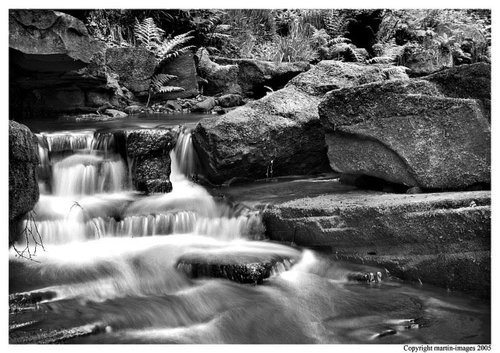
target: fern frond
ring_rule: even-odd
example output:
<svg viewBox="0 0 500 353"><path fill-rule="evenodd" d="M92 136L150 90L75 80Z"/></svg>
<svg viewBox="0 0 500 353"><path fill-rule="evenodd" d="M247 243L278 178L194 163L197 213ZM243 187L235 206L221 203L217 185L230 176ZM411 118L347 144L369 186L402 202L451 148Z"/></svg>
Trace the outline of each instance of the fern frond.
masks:
<svg viewBox="0 0 500 353"><path fill-rule="evenodd" d="M136 22L134 26L134 33L136 40L150 50L156 48L161 42L163 36L165 32L155 24L153 18L147 18L140 22L136 19Z"/></svg>
<svg viewBox="0 0 500 353"><path fill-rule="evenodd" d="M184 91L185 89L181 87L173 86L163 86L158 89L159 94L160 93L166 93L177 92Z"/></svg>
<svg viewBox="0 0 500 353"><path fill-rule="evenodd" d="M367 64L389 64L394 63L394 58L390 57L374 57L374 58L367 60L366 61Z"/></svg>
<svg viewBox="0 0 500 353"><path fill-rule="evenodd" d="M179 49L180 46L184 45L189 41L195 37L189 35L194 31L190 31L183 34L176 36L171 39L167 39L162 42L157 49L156 55L159 62L162 62L176 57L194 48L192 45L184 47Z"/></svg>
<svg viewBox="0 0 500 353"><path fill-rule="evenodd" d="M154 92L159 92L162 87L164 87L165 83L166 83L171 80L176 78L178 77L174 75L164 74L160 73L152 77L150 83L150 89Z"/></svg>
<svg viewBox="0 0 500 353"><path fill-rule="evenodd" d="M351 43L351 40L348 38L342 36L338 36L332 39L332 43L336 44L345 43Z"/></svg>

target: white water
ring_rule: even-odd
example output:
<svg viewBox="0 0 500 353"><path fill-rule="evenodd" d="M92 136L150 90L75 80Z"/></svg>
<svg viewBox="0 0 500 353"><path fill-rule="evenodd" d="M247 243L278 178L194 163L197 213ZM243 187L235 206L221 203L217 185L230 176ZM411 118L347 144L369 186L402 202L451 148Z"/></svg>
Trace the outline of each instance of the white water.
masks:
<svg viewBox="0 0 500 353"><path fill-rule="evenodd" d="M126 161L117 153L113 135L82 131L73 133L40 134L41 169L47 178L42 195L36 207L36 225L45 246L45 251L39 249L33 262L18 258L12 249L10 259L10 292L54 292L55 296L39 304L39 310L27 315L27 332L34 337L56 330L98 324L107 329L103 333L74 339L70 343L423 343L488 342L488 309L462 299L450 298L448 293L428 292L388 282L371 285L346 283L346 268L320 258L314 252L261 241L264 229L259 214L249 209L232 207L216 200L202 187L191 182L186 176L196 172L190 134L182 132L175 148L171 153L171 169L172 193L145 196L131 189ZM177 266L178 258L193 253L221 256L278 256L301 259L292 267L285 261L274 266L271 277L261 286L244 285L220 279L190 280ZM418 330L409 330L399 323L421 318L428 326ZM377 341L374 337L388 328L394 328L398 333ZM26 221L23 226L35 228L35 224ZM25 245L21 239L18 250Z"/></svg>

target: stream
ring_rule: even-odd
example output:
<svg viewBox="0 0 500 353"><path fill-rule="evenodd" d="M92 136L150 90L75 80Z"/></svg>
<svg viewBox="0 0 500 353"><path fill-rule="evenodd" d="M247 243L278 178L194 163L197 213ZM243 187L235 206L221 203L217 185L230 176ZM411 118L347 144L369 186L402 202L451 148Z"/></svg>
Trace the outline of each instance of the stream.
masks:
<svg viewBox="0 0 500 353"><path fill-rule="evenodd" d="M192 182L188 176L194 171L193 148L189 130L202 116L188 116L180 118L145 117L127 120L127 124L111 122L73 126L52 122L31 126L40 141L40 199L35 208L35 220L25 219L23 226L41 237L43 245L27 244L23 238L16 245L17 249L29 248L35 261L25 260L11 248L9 260L9 294L40 296L37 303L10 313L10 343L30 343L57 342L61 332L70 332L64 343L327 343L490 343L490 304L470 296L427 285L410 284L389 277L377 282L365 283L349 281L348 274L357 271L377 273L385 270L335 261L325 254L266 240L260 214L251 205L260 201L297 197L290 189L292 183L305 194L322 193L328 176L285 179L273 183L273 194L258 191L263 182L212 191ZM188 122L187 129L181 131L175 148L170 152L172 193L147 195L133 190L127 159L114 148L114 141L100 131L104 128L135 128L174 127ZM277 256L296 260L273 265L270 277L261 284L242 284L222 278L189 278L178 264L179 258L193 253L211 256L260 259ZM251 200L247 203L229 202L214 194L226 192L236 201ZM349 192L350 187L340 186L335 192Z"/></svg>

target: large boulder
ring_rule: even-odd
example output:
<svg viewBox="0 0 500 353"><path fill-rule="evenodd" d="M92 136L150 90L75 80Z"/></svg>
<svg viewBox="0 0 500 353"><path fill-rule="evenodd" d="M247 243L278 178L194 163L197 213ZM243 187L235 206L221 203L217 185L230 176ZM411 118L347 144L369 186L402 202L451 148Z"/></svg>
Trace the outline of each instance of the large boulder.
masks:
<svg viewBox="0 0 500 353"><path fill-rule="evenodd" d="M48 67L49 70L68 71L81 68L90 63L95 55L103 49L98 42L90 40L85 25L79 20L62 12L47 10L10 10L9 15L9 47L25 54L35 55L32 64L37 65L36 70L43 71ZM54 66L55 61L58 65Z"/></svg>
<svg viewBox="0 0 500 353"><path fill-rule="evenodd" d="M193 132L193 142L203 165L205 174L213 183L221 183L235 177L243 177L257 179L285 175L310 174L329 170L323 131L317 110L322 95L333 88L348 87L385 79L382 67L332 61L322 61L312 69L297 76L289 82L285 88L272 93L258 100L236 109L223 116L206 118L199 123Z"/></svg>
<svg viewBox="0 0 500 353"><path fill-rule="evenodd" d="M468 98L477 99L481 101L485 110L486 117L490 120L491 102L491 65L486 63L476 63L469 65L463 65L455 67L422 77L424 79L434 83L444 95L457 98Z"/></svg>
<svg viewBox="0 0 500 353"><path fill-rule="evenodd" d="M234 64L238 65L238 83L242 89L242 93L246 96L260 98L268 92L270 87L273 90L281 89L295 76L310 69L310 64L306 62L275 62L250 59L233 59L217 57L213 58L216 63L224 65L229 65Z"/></svg>
<svg viewBox="0 0 500 353"><path fill-rule="evenodd" d="M385 83L370 84L357 87L340 89L329 92L319 106L319 114L325 130L331 168L342 173L374 176L390 182L430 189L462 189L477 184L490 184L490 127L476 100L451 98L438 96L435 87L426 81L389 81Z"/></svg>
<svg viewBox="0 0 500 353"><path fill-rule="evenodd" d="M153 53L143 48L108 48L106 51L106 66L112 71L119 75L119 81L122 84L136 95L140 97L148 95L150 80L154 73L157 65L156 57Z"/></svg>
<svg viewBox="0 0 500 353"><path fill-rule="evenodd" d="M161 72L164 73L177 76L178 77L168 82L168 85L173 86L180 87L184 89L183 91L157 94L159 97L165 100L180 98L189 98L197 96L199 94L198 87L197 74L193 52L189 52L173 59L162 66Z"/></svg>
<svg viewBox="0 0 500 353"><path fill-rule="evenodd" d="M208 51L204 48L200 48L196 53L196 57L198 72L201 77L206 80L206 82L203 88L203 94L207 95L226 94L241 94L242 90L238 83L238 66L234 64L230 65L220 65L214 62L210 59Z"/></svg>
<svg viewBox="0 0 500 353"><path fill-rule="evenodd" d="M126 136L127 156L133 160L132 169L132 180L136 189L147 193L169 192L173 189L170 181L171 163L169 153L175 143L176 135L171 129L138 129L126 131Z"/></svg>
<svg viewBox="0 0 500 353"><path fill-rule="evenodd" d="M9 99L11 113L17 117L36 118L62 113L94 113L101 105L108 104L119 107L125 104L130 97L118 85L113 75L105 69L105 45L101 42L91 39L83 22L65 13L49 10L11 10L9 14L9 70L10 74Z"/></svg>
<svg viewBox="0 0 500 353"><path fill-rule="evenodd" d="M35 135L25 126L9 119L9 229L10 241L15 241L17 237L16 230L16 224L27 212L31 211L38 200L39 196L39 190L37 178L37 169L39 161L37 144Z"/></svg>
<svg viewBox="0 0 500 353"><path fill-rule="evenodd" d="M490 191L436 193L415 195L352 191L346 194L336 193L300 198L265 207L263 218L269 239L315 248L320 248L337 259L379 266L384 273L384 267L392 275L409 280L437 285L454 290L473 292L481 296L489 296L491 280L491 195Z"/></svg>

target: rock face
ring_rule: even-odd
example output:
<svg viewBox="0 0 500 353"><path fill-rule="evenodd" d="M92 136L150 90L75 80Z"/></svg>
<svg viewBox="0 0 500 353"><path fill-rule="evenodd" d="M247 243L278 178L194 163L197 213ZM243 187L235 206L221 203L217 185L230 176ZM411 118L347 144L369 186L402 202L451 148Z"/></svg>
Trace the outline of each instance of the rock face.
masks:
<svg viewBox="0 0 500 353"><path fill-rule="evenodd" d="M390 182L430 189L462 189L475 184L490 183L490 127L476 100L451 98L439 96L435 87L425 81L390 81L386 83L370 84L352 88L346 88L329 92L319 106L320 119L325 129L330 165L336 171L349 174L362 174L377 177Z"/></svg>
<svg viewBox="0 0 500 353"><path fill-rule="evenodd" d="M481 101L485 110L485 115L490 122L491 118L491 65L486 63L477 63L469 65L462 65L426 76L421 78L434 83L444 95L456 98L466 98L477 99Z"/></svg>
<svg viewBox="0 0 500 353"><path fill-rule="evenodd" d="M153 75L157 64L155 55L149 51L143 48L108 48L106 51L106 66L112 71L119 75L119 82L139 97L143 96L147 96L149 88L150 79Z"/></svg>
<svg viewBox="0 0 500 353"><path fill-rule="evenodd" d="M16 229L16 222L26 213L33 209L39 197L39 191L37 179L37 168L39 161L36 139L34 135L26 126L11 120L9 122L9 229L10 240L13 241L17 238Z"/></svg>
<svg viewBox="0 0 500 353"><path fill-rule="evenodd" d="M170 129L138 129L136 130L128 131L126 136L127 156L133 158L132 175L132 179L136 189L148 193L169 192L173 189L170 181L171 163L169 152L173 147L176 136Z"/></svg>
<svg viewBox="0 0 500 353"><path fill-rule="evenodd" d="M207 81L207 82L203 88L203 94L207 95L226 94L241 94L242 92L241 88L237 82L238 78L238 65L220 65L213 62L210 58L207 49L201 48L197 51L196 56L197 64L199 75Z"/></svg>
<svg viewBox="0 0 500 353"><path fill-rule="evenodd" d="M290 63L284 62L280 63L250 59L231 59L216 57L212 60L219 64L228 65L234 64L238 65L238 77L237 81L242 90L243 94L248 97L259 98L265 95L270 89L275 90L283 88L290 80L299 74L310 69L310 64L306 62L296 62Z"/></svg>
<svg viewBox="0 0 500 353"><path fill-rule="evenodd" d="M183 88L185 90L178 92L162 93L158 95L163 100L182 98L189 98L197 96L199 94L196 68L193 53L190 52L173 59L165 64L162 68L161 72L164 73L177 76L177 78L169 81L169 85Z"/></svg>
<svg viewBox="0 0 500 353"><path fill-rule="evenodd" d="M263 216L267 234L273 240L291 242L302 246L317 247L334 254L339 259L385 267L391 274L404 279L433 284L454 290L468 291L483 296L490 296L490 264L491 200L489 191L465 192L455 192L413 195L358 192L353 191L347 194L332 194L300 199L274 205L266 209Z"/></svg>
<svg viewBox="0 0 500 353"><path fill-rule="evenodd" d="M365 65L328 61L322 61L312 69L297 76L289 82L285 88L230 112L223 116L206 118L199 123L194 131L193 141L203 166L207 178L215 183L221 183L234 177L244 177L257 179L285 175L309 174L328 170L323 129L320 123L317 108L323 94L335 88L356 86L360 84L386 79L382 67L375 65Z"/></svg>
<svg viewBox="0 0 500 353"><path fill-rule="evenodd" d="M121 89L112 73L107 72L105 65L105 45L90 38L84 24L76 18L61 12L46 10L10 10L9 15L9 66L10 78L9 95L11 116L38 118L56 113L95 113L96 109L107 103L117 107L124 105L129 98Z"/></svg>
<svg viewBox="0 0 500 353"><path fill-rule="evenodd" d="M51 60L59 61L64 68L58 67L62 71L69 71L73 69L81 68L92 61L95 54L99 52L101 49L97 42L90 41L88 35L87 29L83 23L77 19L64 13L50 10L11 10L9 13L9 47L26 54L37 55L38 70L42 71L45 67L44 62ZM49 54L51 58L44 57ZM50 68L52 71L52 64Z"/></svg>

